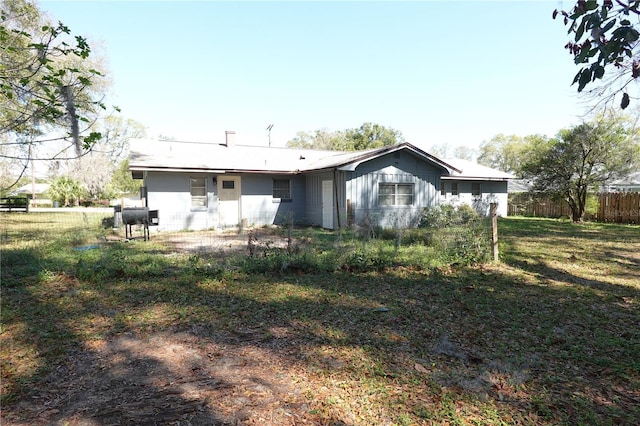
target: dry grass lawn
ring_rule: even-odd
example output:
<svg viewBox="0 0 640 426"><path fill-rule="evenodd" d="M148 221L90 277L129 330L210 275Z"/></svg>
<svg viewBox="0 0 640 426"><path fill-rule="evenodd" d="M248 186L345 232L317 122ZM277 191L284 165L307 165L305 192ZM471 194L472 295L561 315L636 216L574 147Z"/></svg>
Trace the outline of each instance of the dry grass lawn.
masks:
<svg viewBox="0 0 640 426"><path fill-rule="evenodd" d="M500 220L501 264L470 267L424 269L398 264L373 272L287 270L279 273L247 273L247 253L221 256L171 252L158 241L102 244L97 218L85 217L83 229L69 228L61 234L58 219L14 214L2 216L2 327L0 336L3 425L214 424L330 425L497 424L638 424L640 406L640 226L569 223L555 220L512 218ZM309 257L336 248L337 235L317 232L323 246L305 245ZM77 251L78 246L96 243L96 247Z"/></svg>

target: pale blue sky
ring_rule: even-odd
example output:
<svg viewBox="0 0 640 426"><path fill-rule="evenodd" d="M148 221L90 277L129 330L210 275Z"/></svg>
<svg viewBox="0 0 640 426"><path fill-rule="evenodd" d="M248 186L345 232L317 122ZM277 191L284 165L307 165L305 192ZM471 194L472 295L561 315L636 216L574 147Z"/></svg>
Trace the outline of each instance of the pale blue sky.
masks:
<svg viewBox="0 0 640 426"><path fill-rule="evenodd" d="M554 8L571 7L572 1L416 2L223 2L63 1L43 0L40 8L98 45L108 60L114 87L107 103L119 105L123 115L148 126L150 136L169 135L184 140L223 142L225 130L236 130L238 144L267 145L267 125L273 124L272 145L281 147L299 131L334 130L357 127L367 120L400 130L408 141L424 149L441 144L476 146L498 133L525 135L535 133L553 135L560 129L579 122L585 108L570 84L577 69L563 47L568 39L563 23L550 19Z"/></svg>

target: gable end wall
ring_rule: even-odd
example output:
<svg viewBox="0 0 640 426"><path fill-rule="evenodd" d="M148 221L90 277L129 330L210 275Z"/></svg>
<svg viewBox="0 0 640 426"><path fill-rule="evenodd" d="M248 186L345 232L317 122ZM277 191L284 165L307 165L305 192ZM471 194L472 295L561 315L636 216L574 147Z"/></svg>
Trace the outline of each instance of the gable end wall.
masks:
<svg viewBox="0 0 640 426"><path fill-rule="evenodd" d="M350 222L357 223L368 220L375 224L385 227L404 226L412 226L420 213L424 208L436 205L439 201L440 176L441 170L406 151L401 151L379 157L358 166L355 171L349 174L346 184L346 193ZM409 183L414 185L414 198L412 206L380 206L378 202L378 191L380 183Z"/></svg>

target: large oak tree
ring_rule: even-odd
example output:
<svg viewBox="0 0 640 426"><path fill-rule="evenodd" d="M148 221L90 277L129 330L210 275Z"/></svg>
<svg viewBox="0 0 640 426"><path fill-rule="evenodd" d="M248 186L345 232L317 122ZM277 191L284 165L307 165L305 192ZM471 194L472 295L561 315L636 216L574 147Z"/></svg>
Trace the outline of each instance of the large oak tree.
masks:
<svg viewBox="0 0 640 426"><path fill-rule="evenodd" d="M582 124L560 131L556 138L550 139L536 150L530 152L526 162L522 166L523 175L532 182L534 190L566 201L571 209L573 222L581 222L584 216L588 192L597 190L610 181L629 174L637 166L640 156L640 146L634 137L635 133L620 120L613 118L602 118L596 121Z"/></svg>
<svg viewBox="0 0 640 426"><path fill-rule="evenodd" d="M510 135L499 134L488 140L481 143L477 163L490 167L521 177L522 173L521 167L527 160L540 146L544 146L548 142L548 137L541 135L530 135L523 137L515 135Z"/></svg>

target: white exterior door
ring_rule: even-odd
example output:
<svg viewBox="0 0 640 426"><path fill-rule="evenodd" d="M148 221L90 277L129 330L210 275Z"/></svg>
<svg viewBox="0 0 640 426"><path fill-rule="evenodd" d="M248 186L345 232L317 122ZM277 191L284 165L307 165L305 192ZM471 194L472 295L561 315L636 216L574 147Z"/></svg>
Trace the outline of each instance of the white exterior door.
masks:
<svg viewBox="0 0 640 426"><path fill-rule="evenodd" d="M218 201L219 223L221 227L230 227L239 225L241 214L241 205L240 201L241 187L241 180L240 176L218 176Z"/></svg>
<svg viewBox="0 0 640 426"><path fill-rule="evenodd" d="M322 180L322 227L328 229L333 229L333 180Z"/></svg>

